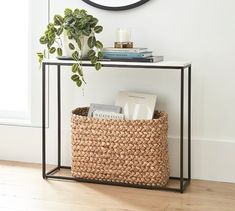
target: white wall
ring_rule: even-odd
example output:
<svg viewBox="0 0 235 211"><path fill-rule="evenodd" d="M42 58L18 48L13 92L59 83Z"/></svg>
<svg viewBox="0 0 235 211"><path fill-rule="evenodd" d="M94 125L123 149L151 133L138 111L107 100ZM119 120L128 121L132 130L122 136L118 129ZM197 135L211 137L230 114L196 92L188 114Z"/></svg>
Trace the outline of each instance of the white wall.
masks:
<svg viewBox="0 0 235 211"><path fill-rule="evenodd" d="M146 46L154 51L158 55L164 55L166 60L189 60L193 62L192 76L193 84L192 106L193 112L192 117L193 157L193 178L235 182L235 168L234 159L235 142L234 123L235 119L234 110L235 104L234 85L233 81L235 76L233 59L235 51L235 17L234 12L235 2L231 0L224 1L220 0L181 0L177 1L167 0L154 0L139 8L132 10L120 12L110 12L93 8L78 0L64 1L51 0L52 14L63 12L65 7L79 7L87 9L90 13L98 17L105 29L100 38L106 46L112 46L115 38L115 32L118 27L131 27L133 40L136 46ZM63 122L63 135L64 145L63 156L65 163L69 163L70 151L69 117L71 109L77 106L87 105L91 102L112 104L119 90L131 90L155 93L159 96L157 105L158 109L169 111L170 124L169 128L171 165L173 174L178 175L177 151L179 147L177 138L178 134L179 110L179 75L177 71L159 70L130 70L103 68L101 72L95 72L92 68L88 68L86 72L87 85L84 90L84 97L82 90L77 89L70 81L70 70L66 67L63 72ZM0 126L1 137L0 144L0 159L4 159L40 162L41 157L40 144L40 129L18 128ZM56 104L52 102L55 97L54 69L52 68L50 78L51 78L50 125L48 138L50 142L49 161L54 161L56 150L52 143L56 138L56 130L54 117L56 110ZM12 130L16 135L12 135ZM29 149L27 154L25 149Z"/></svg>

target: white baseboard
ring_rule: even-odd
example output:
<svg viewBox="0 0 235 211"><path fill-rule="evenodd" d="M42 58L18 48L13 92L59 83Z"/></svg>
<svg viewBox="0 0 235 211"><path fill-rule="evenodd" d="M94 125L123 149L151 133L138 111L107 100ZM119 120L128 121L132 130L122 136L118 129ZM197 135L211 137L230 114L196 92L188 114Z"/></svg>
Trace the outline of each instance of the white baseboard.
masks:
<svg viewBox="0 0 235 211"><path fill-rule="evenodd" d="M214 181L229 182L235 183L235 141L229 140L198 139L192 139L192 178L197 179L210 180ZM179 174L179 139L172 136L169 140L169 147L170 159L171 173L176 176L180 175ZM185 155L184 153L185 161L185 176L187 176L187 138L185 144Z"/></svg>

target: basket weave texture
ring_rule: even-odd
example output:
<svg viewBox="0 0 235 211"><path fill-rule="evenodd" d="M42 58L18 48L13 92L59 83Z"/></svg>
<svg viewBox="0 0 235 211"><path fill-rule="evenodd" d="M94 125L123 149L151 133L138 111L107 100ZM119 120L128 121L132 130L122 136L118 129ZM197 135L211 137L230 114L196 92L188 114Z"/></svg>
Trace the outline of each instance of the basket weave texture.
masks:
<svg viewBox="0 0 235 211"><path fill-rule="evenodd" d="M79 178L128 184L132 184L152 186L165 186L169 179L168 145L167 141L168 119L167 113L163 112L155 112L154 119L152 120L103 120L87 117L88 112L88 108L77 108L72 113L72 168L71 170L74 177Z"/></svg>

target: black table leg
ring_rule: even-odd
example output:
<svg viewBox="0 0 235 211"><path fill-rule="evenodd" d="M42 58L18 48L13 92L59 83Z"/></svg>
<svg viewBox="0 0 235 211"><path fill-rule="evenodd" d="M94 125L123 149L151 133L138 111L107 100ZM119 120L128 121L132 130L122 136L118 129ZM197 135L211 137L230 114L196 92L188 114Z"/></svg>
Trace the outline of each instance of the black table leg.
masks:
<svg viewBox="0 0 235 211"><path fill-rule="evenodd" d="M57 65L57 100L58 112L58 116L57 114L58 118L58 167L60 170L61 164L61 66L59 65Z"/></svg>
<svg viewBox="0 0 235 211"><path fill-rule="evenodd" d="M180 79L181 83L180 88L180 190L182 194L184 187L184 68L182 68L181 71L181 75Z"/></svg>
<svg viewBox="0 0 235 211"><path fill-rule="evenodd" d="M46 66L43 62L42 67L42 175L45 180L46 177Z"/></svg>
<svg viewBox="0 0 235 211"><path fill-rule="evenodd" d="M188 68L188 178L190 182L191 179L191 64Z"/></svg>

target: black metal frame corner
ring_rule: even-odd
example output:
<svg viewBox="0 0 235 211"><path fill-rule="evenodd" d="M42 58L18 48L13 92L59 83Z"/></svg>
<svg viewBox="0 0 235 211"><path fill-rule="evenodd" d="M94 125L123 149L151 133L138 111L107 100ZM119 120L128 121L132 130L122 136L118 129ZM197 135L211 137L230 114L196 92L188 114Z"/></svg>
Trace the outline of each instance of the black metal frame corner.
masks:
<svg viewBox="0 0 235 211"><path fill-rule="evenodd" d="M65 176L59 176L55 174L62 169L71 169L71 166L62 166L61 163L61 66L71 66L73 63L64 63L59 61L57 62L43 62L42 67L42 175L44 179L72 180L81 182L94 183L109 185L122 186L138 188L159 190L174 191L178 192L183 193L184 191L190 183L191 179L191 64L183 67L179 66L162 66L147 66L129 65L106 64L102 66L107 67L114 67L137 68L165 69L171 69L180 70L180 138L180 177L170 177L170 179L179 180L180 184L178 188L149 186L120 183L104 181L84 179L85 178L77 178ZM46 167L46 103L46 67L52 65L57 65L57 88L58 126L58 147L57 158L58 162L56 167L51 170L47 172ZM185 69L188 69L188 133L188 175L185 179L184 174L184 110L184 88ZM89 64L82 64L85 66L92 66Z"/></svg>

